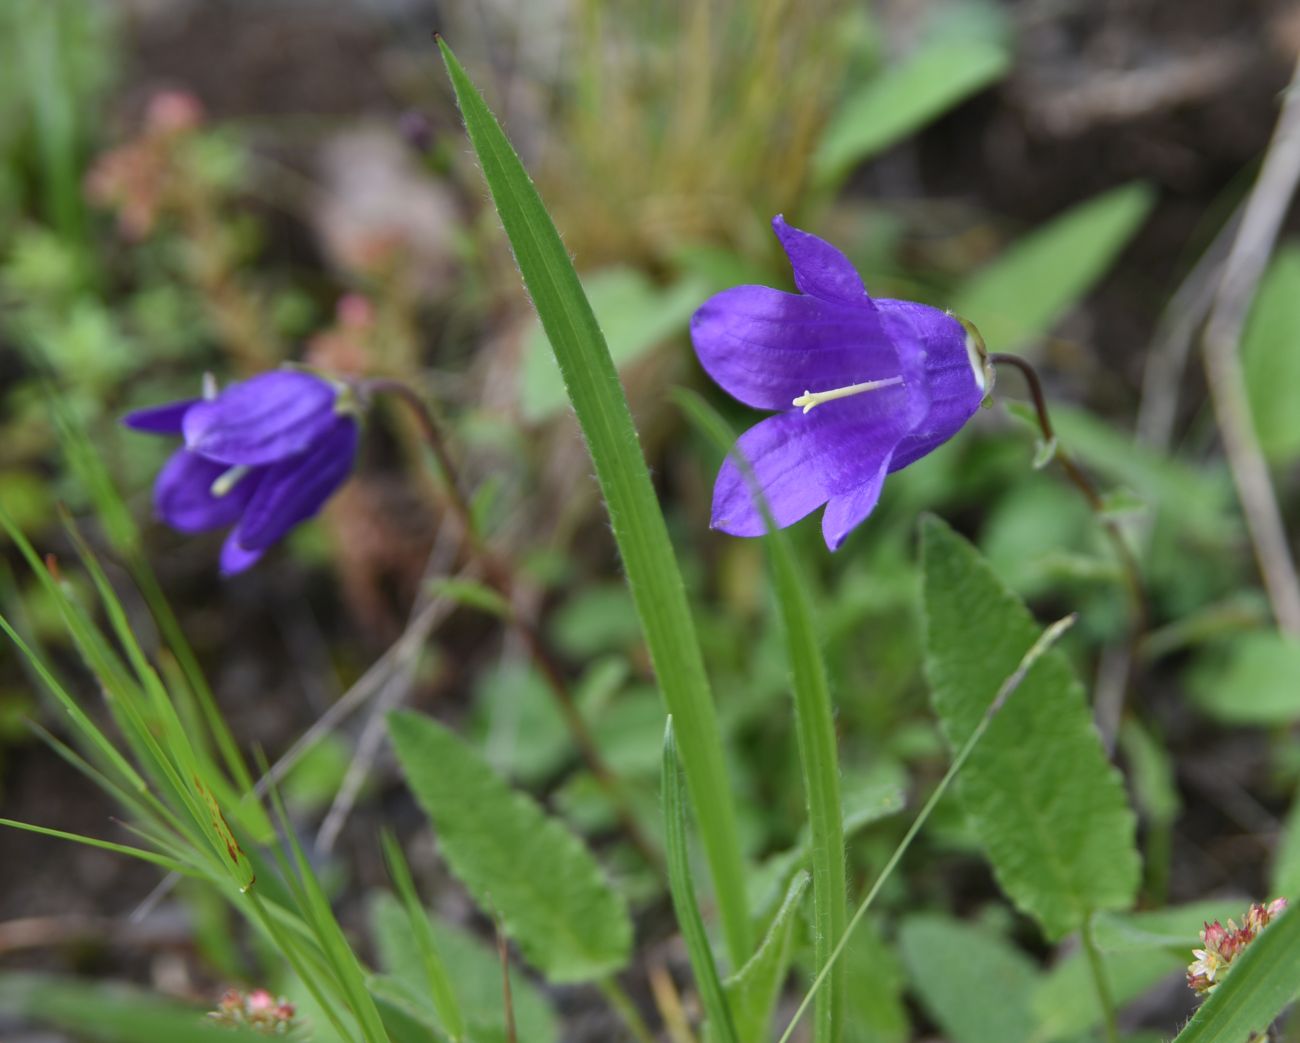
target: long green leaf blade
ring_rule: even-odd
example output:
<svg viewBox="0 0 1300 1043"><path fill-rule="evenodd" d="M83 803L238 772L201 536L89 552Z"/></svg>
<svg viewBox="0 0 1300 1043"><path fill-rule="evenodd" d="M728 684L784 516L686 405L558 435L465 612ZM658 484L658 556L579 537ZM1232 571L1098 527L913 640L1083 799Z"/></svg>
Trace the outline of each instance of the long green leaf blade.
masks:
<svg viewBox="0 0 1300 1043"><path fill-rule="evenodd" d="M670 715L665 728L662 769L662 786L669 882L676 917L684 938L702 1003L714 1039L721 1043L739 1043L729 1004L721 982L696 900L687 844L686 827L687 812L682 786L672 719Z"/></svg>
<svg viewBox="0 0 1300 1043"><path fill-rule="evenodd" d="M625 900L611 887L586 846L560 822L547 816L530 797L509 787L477 752L434 720L415 713L393 713L388 720L397 755L411 789L436 828L440 847L449 866L485 910L499 915L506 932L518 942L525 956L553 982L590 981L623 968L628 958L633 934Z"/></svg>
<svg viewBox="0 0 1300 1043"><path fill-rule="evenodd" d="M481 95L444 41L438 41L468 132L524 280L552 348L591 455L661 689L677 727L683 766L700 824L729 955L737 968L750 956L750 929L745 902L743 866L719 728L685 589L622 388L603 337L566 250L528 174Z"/></svg>

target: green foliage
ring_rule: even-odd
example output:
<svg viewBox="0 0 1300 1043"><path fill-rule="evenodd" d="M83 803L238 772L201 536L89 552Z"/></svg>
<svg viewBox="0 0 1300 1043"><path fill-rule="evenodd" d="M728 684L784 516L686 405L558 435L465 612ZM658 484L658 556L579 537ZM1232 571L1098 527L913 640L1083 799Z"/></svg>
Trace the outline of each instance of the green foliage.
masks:
<svg viewBox="0 0 1300 1043"><path fill-rule="evenodd" d="M1176 1039L1174 1043L1242 1043L1265 1030L1300 990L1300 916L1292 907L1266 928L1234 961L1228 973Z"/></svg>
<svg viewBox="0 0 1300 1043"><path fill-rule="evenodd" d="M879 72L840 102L820 140L813 160L814 176L822 182L832 182L844 176L852 167L913 134L929 122L1006 75L1011 65L1010 47L1004 39L974 37L954 40L945 35L927 42L897 66Z"/></svg>
<svg viewBox="0 0 1300 1043"><path fill-rule="evenodd" d="M232 1037L232 1030L208 1023L200 1011L143 991L119 986L104 986L27 974L9 973L0 976L0 1011L9 1016L29 1018L41 1023L76 1033L79 1038L114 1043L211 1043ZM234 1038L261 1038L255 1032L234 1030Z"/></svg>
<svg viewBox="0 0 1300 1043"><path fill-rule="evenodd" d="M1216 720L1235 725L1261 725L1288 724L1300 718L1300 685L1295 684L1300 672L1300 640L1277 632L1246 633L1227 643L1227 647L1208 653L1191 677L1190 692L1198 707Z"/></svg>
<svg viewBox="0 0 1300 1043"><path fill-rule="evenodd" d="M1262 450L1271 462L1281 465L1292 461L1300 451L1300 412L1295 409L1294 390L1300 383L1300 355L1294 348L1300 340L1300 246L1293 243L1279 250L1271 263L1254 300L1241 345L1241 357L1254 427Z"/></svg>
<svg viewBox="0 0 1300 1043"><path fill-rule="evenodd" d="M436 828L441 850L449 865L488 914L499 916L506 932L518 942L525 956L553 982L593 980L620 969L628 959L632 933L626 903L609 884L588 849L559 822L546 816L532 799L505 784L473 749L434 720L411 713L395 713L389 717L390 732L408 784Z"/></svg>
<svg viewBox="0 0 1300 1043"><path fill-rule="evenodd" d="M1030 668L1017 693L992 721L981 745L973 752L958 785L962 800L1004 890L1016 905L1036 918L1049 938L1058 939L1075 930L1096 910L1129 907L1135 896L1140 864L1134 845L1135 822L1117 772L1106 762L1079 684L1062 653L1049 652ZM944 524L931 517L923 526L924 602L926 621L926 666L935 708L950 744L955 750L964 742L1039 631L1028 612L1000 582L975 550Z"/></svg>
<svg viewBox="0 0 1300 1043"><path fill-rule="evenodd" d="M1107 269L1144 221L1154 202L1154 194L1147 186L1132 183L1078 205L1016 242L1012 247L966 282L951 303L953 310L978 326L991 351L1017 351L1046 335L1068 309L1075 306Z"/></svg>
<svg viewBox="0 0 1300 1043"><path fill-rule="evenodd" d="M1039 975L1032 959L991 931L934 915L916 915L905 920L899 933L899 948L913 987L926 1009L954 1043L1025 1043L1034 1037L1034 1020L1031 1007L1032 997Z"/></svg>
<svg viewBox="0 0 1300 1043"><path fill-rule="evenodd" d="M478 91L443 40L438 42L472 143L527 288L557 360L568 393L589 448L664 699L677 724L683 764L715 884L715 895L729 952L735 964L744 963L750 949L739 842L713 702L681 576L612 359L567 252L525 169Z"/></svg>
<svg viewBox="0 0 1300 1043"><path fill-rule="evenodd" d="M401 902L389 894L375 893L370 903L370 927L377 947L380 966L384 973L371 982L376 995L409 1011L422 1024L442 1037L447 1031L428 987L416 932L419 928ZM506 1043L506 1024L503 1003L503 969L494 947L429 915L429 926L474 1043ZM560 1037L555 1015L547 999L516 967L509 970L512 1002L520 1040L554 1043Z"/></svg>

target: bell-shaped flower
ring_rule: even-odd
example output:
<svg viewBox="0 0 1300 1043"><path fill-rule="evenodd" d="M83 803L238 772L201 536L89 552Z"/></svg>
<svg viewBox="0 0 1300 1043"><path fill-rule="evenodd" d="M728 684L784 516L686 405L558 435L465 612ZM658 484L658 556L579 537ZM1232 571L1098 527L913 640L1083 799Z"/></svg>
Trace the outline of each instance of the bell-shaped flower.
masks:
<svg viewBox="0 0 1300 1043"><path fill-rule="evenodd" d="M211 397L191 399L131 413L122 419L128 427L154 434L183 436L184 444L165 464L154 485L154 503L157 517L175 529L188 534L232 526L221 555L221 571L229 576L253 565L267 549L299 523L315 515L350 474L360 431L352 397L324 378L303 371L280 370L235 383Z"/></svg>
<svg viewBox="0 0 1300 1043"><path fill-rule="evenodd" d="M914 302L870 298L857 271L840 251L818 237L792 227L777 215L772 225L790 260L799 293L793 294L762 286L739 286L713 296L695 313L690 327L702 368L729 394L752 408L779 411L746 431L736 444L751 473L748 477L732 457L723 464L714 489L712 527L736 536L758 536L766 530L755 492L761 492L777 525L788 526L823 505L822 534L832 551L874 510L886 475L918 460L952 437L972 416L991 389L993 373L981 339L973 327L941 310Z"/></svg>

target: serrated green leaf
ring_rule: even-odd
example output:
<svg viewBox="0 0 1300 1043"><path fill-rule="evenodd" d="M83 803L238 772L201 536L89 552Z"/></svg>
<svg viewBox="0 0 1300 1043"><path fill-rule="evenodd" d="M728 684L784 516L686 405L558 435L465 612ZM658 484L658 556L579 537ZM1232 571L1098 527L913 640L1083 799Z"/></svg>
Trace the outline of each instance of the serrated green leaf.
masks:
<svg viewBox="0 0 1300 1043"><path fill-rule="evenodd" d="M927 43L895 68L885 70L845 98L831 118L813 157L814 176L821 182L832 181L846 173L849 168L907 137L940 115L1005 75L1010 66L1010 49L1004 42L990 39L938 39Z"/></svg>
<svg viewBox="0 0 1300 1043"><path fill-rule="evenodd" d="M954 311L978 326L991 351L1014 351L1047 334L1059 318L1087 293L1142 224L1155 201L1152 191L1144 184L1132 183L1078 205L1024 237L966 282L951 304Z"/></svg>
<svg viewBox="0 0 1300 1043"><path fill-rule="evenodd" d="M1300 675L1300 640L1274 631L1245 634L1232 640L1226 649L1218 649L1194 668L1189 685L1190 693L1197 706L1214 719L1235 725L1271 725L1292 723L1300 718L1300 686L1295 681Z"/></svg>
<svg viewBox="0 0 1300 1043"><path fill-rule="evenodd" d="M1055 940L1081 927L1091 911L1130 907L1139 882L1139 860L1135 845L1135 816L1129 808L1119 774L1106 760L1077 679L1060 651L1050 651L1033 664L1014 698L993 719L958 780L959 794L1002 887L1017 906L1037 919L1048 937ZM972 546L936 518L928 518L922 526L927 671L936 712L952 749L959 749L978 724L999 689L1040 633L1028 611L1002 584Z"/></svg>
<svg viewBox="0 0 1300 1043"><path fill-rule="evenodd" d="M1292 907L1270 925L1237 957L1228 973L1183 1031L1176 1038L1175 1043L1245 1043L1254 1033L1262 1032L1295 997L1300 983L1300 914Z"/></svg>
<svg viewBox="0 0 1300 1043"><path fill-rule="evenodd" d="M738 1038L745 1041L767 1038L770 1032L772 1017L790 962L795 915L811 878L806 871L801 871L791 880L784 899L757 951L741 969L724 983Z"/></svg>
<svg viewBox="0 0 1300 1043"><path fill-rule="evenodd" d="M471 935L430 916L430 926L474 1043L506 1039L501 962L495 948ZM370 922L386 985L371 991L400 1004L411 1014L443 1035L446 1031L431 998L421 965L421 956L413 928L399 899L379 891L371 897ZM512 999L519 1040L553 1043L560 1037L556 1018L546 997L515 967L510 974Z"/></svg>
<svg viewBox="0 0 1300 1043"><path fill-rule="evenodd" d="M620 369L636 361L654 347L684 330L693 312L710 290L700 279L685 279L665 288L656 287L641 271L624 266L593 272L581 281L615 364ZM567 401L563 380L541 324L535 324L526 339L520 375L519 398L526 421L540 422L561 409Z"/></svg>
<svg viewBox="0 0 1300 1043"><path fill-rule="evenodd" d="M935 915L919 915L906 919L899 933L899 948L913 988L927 1010L954 1043L1021 1043L1030 1039L1035 1025L1030 1003L1040 975L1032 960L1006 940L987 930Z"/></svg>
<svg viewBox="0 0 1300 1043"><path fill-rule="evenodd" d="M1255 297L1241 344L1242 363L1252 417L1261 448L1270 461L1280 464L1293 460L1300 451L1300 410L1295 409L1294 390L1300 383L1300 353L1294 349L1300 341L1300 247L1293 243L1282 248L1275 255Z"/></svg>
<svg viewBox="0 0 1300 1043"><path fill-rule="evenodd" d="M556 820L548 817L529 796L513 790L499 778L478 753L434 720L406 711L389 716L389 726L398 758L411 789L436 828L441 850L449 865L486 912L499 916L507 933L517 941L524 956L554 982L590 981L622 968L629 957L632 931L626 903L611 887L593 857L579 839Z"/></svg>

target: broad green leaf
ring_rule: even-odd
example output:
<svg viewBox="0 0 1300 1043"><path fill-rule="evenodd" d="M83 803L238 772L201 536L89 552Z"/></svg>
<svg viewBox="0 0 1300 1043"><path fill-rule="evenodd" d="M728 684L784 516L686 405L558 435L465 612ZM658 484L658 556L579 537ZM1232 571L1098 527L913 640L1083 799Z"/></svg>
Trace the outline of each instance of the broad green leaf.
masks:
<svg viewBox="0 0 1300 1043"><path fill-rule="evenodd" d="M444 40L438 42L470 138L525 283L554 353L567 391L588 446L664 700L676 722L682 762L714 883L713 891L730 957L737 967L751 955L750 932L744 892L744 868L722 741L694 622L679 568L613 361L565 247L527 173L486 103Z"/></svg>
<svg viewBox="0 0 1300 1043"><path fill-rule="evenodd" d="M500 959L494 947L431 916L429 923L474 1043L507 1039L503 1003L503 977ZM372 991L401 1004L412 1014L444 1035L445 1029L428 990L414 929L401 902L391 895L380 892L371 896L370 923L386 985ZM553 1043L560 1037L557 1022L549 1002L518 968L512 967L510 974L512 1002L520 1040Z"/></svg>
<svg viewBox="0 0 1300 1043"><path fill-rule="evenodd" d="M784 899L756 953L739 971L723 983L733 1016L738 1040L744 1041L765 1039L769 1036L773 1014L790 962L795 916L810 879L806 872L801 871L791 881Z"/></svg>
<svg viewBox="0 0 1300 1043"><path fill-rule="evenodd" d="M1076 951L1052 968L1043 979L1032 1001L1037 1027L1036 1040L1067 1040L1073 1043L1103 1023L1103 1017L1090 967L1084 954ZM1162 948L1126 949L1103 955L1102 965L1113 1001L1120 1007L1141 995L1191 961L1190 946L1183 957L1179 957Z"/></svg>
<svg viewBox="0 0 1300 1043"><path fill-rule="evenodd" d="M987 930L935 915L919 915L906 919L899 933L899 948L913 987L925 1008L954 1043L1023 1043L1031 1038L1035 1026L1030 1004L1039 975L1033 960L1003 938Z"/></svg>
<svg viewBox="0 0 1300 1043"><path fill-rule="evenodd" d="M887 944L873 920L864 920L853 932L841 957L845 965L845 979L851 983L870 982L870 988L854 987L845 990L845 1010L844 1043L904 1043L912 1038L911 1022L904 996L906 977L897 945Z"/></svg>
<svg viewBox="0 0 1300 1043"><path fill-rule="evenodd" d="M1176 1039L1174 1043L1242 1043L1266 1028L1295 996L1300 985L1300 917L1293 906L1260 934L1234 962L1226 976Z"/></svg>
<svg viewBox="0 0 1300 1043"><path fill-rule="evenodd" d="M1054 649L1032 664L1016 695L996 714L958 779L958 792L1003 889L1018 907L1036 918L1049 938L1056 940L1079 928L1092 911L1130 907L1139 882L1139 860L1135 845L1135 818L1127 803L1120 775L1106 760L1080 686L1063 654ZM922 528L927 673L940 722L952 749L959 749L978 724L999 689L1040 633L1028 611L1001 583L973 547L936 518L928 518Z"/></svg>
<svg viewBox="0 0 1300 1043"><path fill-rule="evenodd" d="M701 279L685 279L665 288L656 287L640 270L617 266L592 273L583 279L584 289L615 365L620 369L636 361L654 347L685 329L692 313L710 290ZM535 324L525 342L519 392L524 417L531 422L544 420L567 404L564 382L543 328Z"/></svg>
<svg viewBox="0 0 1300 1043"><path fill-rule="evenodd" d="M1166 949L1181 957L1186 956L1194 946L1200 944L1199 934L1205 923L1218 919L1222 921L1235 917L1239 920L1249 907L1249 899L1218 898L1163 909L1123 913L1099 913L1093 920L1094 940L1103 954L1140 949Z"/></svg>
<svg viewBox="0 0 1300 1043"><path fill-rule="evenodd" d="M29 974L9 973L0 976L0 1011L7 1016L41 1023L76 1033L78 1037L114 1043L215 1043L231 1037L231 1030L215 1026L206 1019L202 1011L138 990L115 985L108 986ZM257 1037L250 1031L235 1033L248 1039Z"/></svg>
<svg viewBox="0 0 1300 1043"><path fill-rule="evenodd" d="M397 755L411 789L435 826L441 850L448 864L486 912L499 916L507 933L516 940L525 956L553 982L591 981L623 967L631 947L631 925L625 902L611 887L592 856L579 839L556 820L549 818L528 795L511 789L472 748L432 719L404 711L389 716L389 725Z"/></svg>
<svg viewBox="0 0 1300 1043"><path fill-rule="evenodd" d="M952 302L952 309L978 327L992 352L1016 351L1047 334L1064 313L1076 304L1103 274L1144 221L1154 201L1153 192L1144 184L1132 183L1078 205L1023 238L966 282Z"/></svg>
<svg viewBox="0 0 1300 1043"><path fill-rule="evenodd" d="M476 686L472 737L481 742L488 762L498 771L526 785L538 784L554 777L574 755L572 739L554 697L542 675L527 662L505 662L483 675Z"/></svg>
<svg viewBox="0 0 1300 1043"><path fill-rule="evenodd" d="M814 175L820 182L835 181L855 165L910 135L963 100L1003 77L1010 68L1010 49L1005 42L989 39L943 39L928 42L896 67L882 71L843 100L824 131L813 158Z"/></svg>
<svg viewBox="0 0 1300 1043"><path fill-rule="evenodd" d="M1239 636L1198 663L1192 674L1189 687L1194 701L1206 714L1222 722L1239 725L1264 725L1287 724L1300 719L1300 685L1295 681L1300 675L1300 640L1274 631L1266 631Z"/></svg>
<svg viewBox="0 0 1300 1043"><path fill-rule="evenodd" d="M1273 259L1253 303L1241 346L1241 357L1253 421L1261 448L1271 462L1283 464L1293 460L1300 451L1300 411L1295 408L1294 391L1300 384L1300 353L1295 350L1300 340L1300 246L1293 243L1279 250Z"/></svg>

